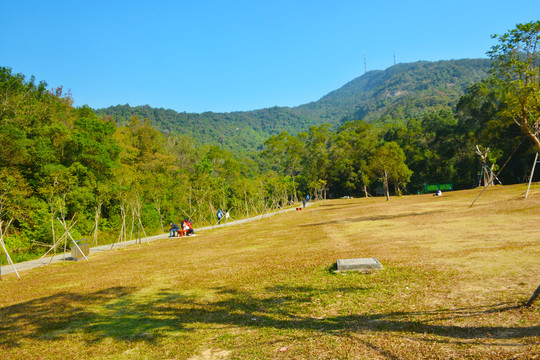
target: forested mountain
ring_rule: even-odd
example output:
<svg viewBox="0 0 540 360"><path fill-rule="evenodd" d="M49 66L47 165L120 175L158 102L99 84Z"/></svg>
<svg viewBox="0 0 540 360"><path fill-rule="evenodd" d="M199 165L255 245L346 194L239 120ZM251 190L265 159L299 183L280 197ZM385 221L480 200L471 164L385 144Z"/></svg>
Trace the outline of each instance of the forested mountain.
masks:
<svg viewBox="0 0 540 360"><path fill-rule="evenodd" d="M383 71L371 71L353 80L339 89L330 93L318 101L299 107L305 109L324 111L337 114L341 113L349 118L356 120L363 120L369 123L390 122L418 116L426 112L442 110L452 110L467 88L483 79L488 77L491 61L482 59L470 60L459 60L398 64Z"/></svg>
<svg viewBox="0 0 540 360"><path fill-rule="evenodd" d="M127 105L119 105L95 111L100 116L109 115L120 125L128 124L133 116L137 116L141 119L147 118L153 126L165 133L177 133L194 137L201 143L217 145L236 152L259 150L266 139L283 131L294 134L308 130L310 126L316 126L327 123L336 127L341 125L347 120L364 120L373 124L401 122L405 119L418 116L426 112L445 110L453 110L459 99L469 86L487 77L491 62L485 59L459 60L398 64L383 71L370 71L316 101L296 107L277 107L245 112L217 113L210 112L200 113L179 113L170 109L154 108L147 105L134 107Z"/></svg>
<svg viewBox="0 0 540 360"><path fill-rule="evenodd" d="M372 195L383 190L388 200L392 194L429 192L441 184L452 184L453 190L491 184L496 172L498 182L510 184L530 179L538 145L538 85L536 81L522 89L505 76L509 66L520 65L515 71L536 71L530 79L540 79L537 56L524 56L530 63L524 64L517 58L493 57L494 63L488 60L463 60L401 64L382 71L371 71L317 101L292 108L277 107L246 112L187 114L148 106L132 107L126 105L97 110L87 107L74 107L72 97L60 88L47 90L47 84L0 66L0 222L7 246L23 255L44 253L44 247L55 248L68 221L75 222L74 236L92 234L94 244L117 241L139 229L153 234L163 233L168 222L190 217L197 226L215 223L216 208L227 209L234 218L264 213L272 209L295 204L308 194L311 198ZM499 71L499 76L487 76L490 70ZM516 93L528 101L516 102ZM518 127L515 115L523 117Z"/></svg>

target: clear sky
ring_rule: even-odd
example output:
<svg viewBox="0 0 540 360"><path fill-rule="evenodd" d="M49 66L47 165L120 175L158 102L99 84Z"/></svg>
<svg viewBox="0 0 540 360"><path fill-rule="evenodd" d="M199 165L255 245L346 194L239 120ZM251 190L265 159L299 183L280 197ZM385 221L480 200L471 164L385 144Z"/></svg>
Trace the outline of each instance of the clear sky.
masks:
<svg viewBox="0 0 540 360"><path fill-rule="evenodd" d="M125 104L169 108L181 112L225 112L258 109L275 106L296 106L316 100L364 73L364 53L367 60L367 70L383 70L393 65L395 59L399 63L487 57L486 52L496 43L490 35L509 31L517 24L538 20L540 16L540 0L526 0L381 1L345 0L234 0L72 1L54 1L0 0L0 65L47 82L50 88L61 86L72 91L76 107L86 104L94 108Z"/></svg>

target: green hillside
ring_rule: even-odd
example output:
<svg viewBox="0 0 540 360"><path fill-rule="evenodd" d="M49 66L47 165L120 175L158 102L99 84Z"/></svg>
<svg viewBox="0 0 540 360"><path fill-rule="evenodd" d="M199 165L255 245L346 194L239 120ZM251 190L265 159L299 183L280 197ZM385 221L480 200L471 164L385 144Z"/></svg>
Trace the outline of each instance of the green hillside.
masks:
<svg viewBox="0 0 540 360"><path fill-rule="evenodd" d="M490 60L477 59L473 60L458 60L431 62L420 62L395 65L383 71L372 71L360 77L355 79L336 91L332 92L316 102L305 106L306 108L343 110L348 115L352 114L353 119L374 123L392 119L401 119L415 117L426 112L431 112L446 109L453 109L467 88L487 77L491 64Z"/></svg>
<svg viewBox="0 0 540 360"><path fill-rule="evenodd" d="M112 116L118 124L127 124L131 117L148 118L151 124L164 133L178 133L194 137L201 143L219 145L226 149L238 152L248 152L259 149L266 139L283 131L293 134L307 130L311 126L323 124L340 125L347 119L363 120L373 123L398 121L427 112L453 108L469 86L487 77L491 61L483 59L469 60L458 60L399 64L382 71L371 71L355 79L318 100L298 107L277 107L245 112L217 113L210 112L200 113L179 113L170 109L154 108L148 105L133 107L126 104L96 110L96 114Z"/></svg>

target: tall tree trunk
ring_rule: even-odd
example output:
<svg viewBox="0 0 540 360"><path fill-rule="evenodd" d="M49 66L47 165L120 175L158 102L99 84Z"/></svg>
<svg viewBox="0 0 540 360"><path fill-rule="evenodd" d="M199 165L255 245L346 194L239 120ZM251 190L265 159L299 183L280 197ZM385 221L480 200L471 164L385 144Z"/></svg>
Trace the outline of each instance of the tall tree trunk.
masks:
<svg viewBox="0 0 540 360"><path fill-rule="evenodd" d="M160 210L160 206L156 206L156 210L158 211L158 215L160 220L161 232L164 233L163 219L162 214Z"/></svg>
<svg viewBox="0 0 540 360"><path fill-rule="evenodd" d="M539 152L540 154L540 140L539 136L538 131L535 132L531 131L530 127L528 125L528 117L524 115L524 118L519 121L518 122L515 118L514 120L520 127L525 134L531 139L537 148L537 152ZM538 129L538 122L537 122L533 125L535 125L536 129Z"/></svg>
<svg viewBox="0 0 540 360"><path fill-rule="evenodd" d="M134 206L136 206L132 203L130 207L131 208L132 216L131 228L130 235L130 242L133 238L133 236L135 215Z"/></svg>
<svg viewBox="0 0 540 360"><path fill-rule="evenodd" d="M60 212L62 219L62 223L65 224L66 211L67 211L66 203L66 199L67 193L65 193L64 192L62 201L60 203ZM64 257L65 259L65 254L67 251L68 238L66 235L64 243Z"/></svg>
<svg viewBox="0 0 540 360"><path fill-rule="evenodd" d="M383 180L385 191L386 196L386 200L389 201L390 199L389 191L388 178L388 174L386 170L384 170L384 175Z"/></svg>
<svg viewBox="0 0 540 360"><path fill-rule="evenodd" d="M53 240L54 252L54 257L56 254L56 239L54 225L54 214L51 209L51 227Z"/></svg>
<svg viewBox="0 0 540 360"><path fill-rule="evenodd" d="M298 202L297 192L296 189L295 181L295 177L293 174L292 178L293 184L293 191L294 197L293 199L294 203Z"/></svg>
<svg viewBox="0 0 540 360"><path fill-rule="evenodd" d="M190 185L189 200L189 205L190 221L192 218L193 213L192 206L192 195L193 189Z"/></svg>
<svg viewBox="0 0 540 360"><path fill-rule="evenodd" d="M119 242L123 242L127 240L127 236L126 231L127 230L126 225L126 216L127 216L125 207L125 203L122 202L121 207L120 205L121 215L122 221L120 234L119 238Z"/></svg>
<svg viewBox="0 0 540 360"><path fill-rule="evenodd" d="M247 219L249 216L249 212L248 205L247 196L247 192L246 188L244 189L245 195L244 193L245 197L245 201L246 215Z"/></svg>
<svg viewBox="0 0 540 360"><path fill-rule="evenodd" d="M99 220L101 212L102 203L99 203L95 208L95 217L94 236L94 246L97 246L98 244L98 234L99 228L98 230Z"/></svg>

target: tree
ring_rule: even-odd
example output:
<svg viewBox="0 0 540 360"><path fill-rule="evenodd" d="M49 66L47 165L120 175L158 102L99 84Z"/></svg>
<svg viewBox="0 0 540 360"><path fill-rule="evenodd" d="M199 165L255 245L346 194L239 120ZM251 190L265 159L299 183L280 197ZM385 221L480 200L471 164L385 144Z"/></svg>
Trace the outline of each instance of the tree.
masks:
<svg viewBox="0 0 540 360"><path fill-rule="evenodd" d="M492 73L501 80L507 107L504 112L510 116L527 136L535 143L538 152L540 152L540 48L540 20L523 24L517 24L515 28L500 36L495 34L493 38L499 39L499 44L493 47L488 53L494 61ZM531 305L540 292L540 285L527 304Z"/></svg>
<svg viewBox="0 0 540 360"><path fill-rule="evenodd" d="M31 196L31 188L22 174L15 169L5 167L0 169L0 221L3 220L16 219L21 220L28 216L30 205L28 198Z"/></svg>
<svg viewBox="0 0 540 360"><path fill-rule="evenodd" d="M318 183L320 181L327 183L329 170L332 165L330 161L329 152L329 148L332 141L333 133L331 133L329 124L324 124L317 127L311 126L308 133L302 133L298 136L306 142L306 153L304 157L304 161L303 174L308 184Z"/></svg>
<svg viewBox="0 0 540 360"><path fill-rule="evenodd" d="M370 155L376 146L376 134L371 125L362 121L348 121L338 129L335 139L330 149L330 157L332 165L330 169L331 178L330 183L331 186L339 185L338 188L347 193L361 188L367 198L368 194L369 178L367 175L367 162Z"/></svg>
<svg viewBox="0 0 540 360"><path fill-rule="evenodd" d="M291 176L292 182L293 200L297 202L296 184L295 179L302 169L301 161L304 153L304 143L297 137L290 135L286 132L283 132L278 135L270 137L264 144L265 148L261 154L263 157L272 161L274 170L283 175Z"/></svg>
<svg viewBox="0 0 540 360"><path fill-rule="evenodd" d="M412 172L405 163L405 156L402 150L396 142L386 142L377 148L370 160L370 167L373 174L382 180L386 195L387 201L390 199L389 192L389 181L393 180L398 194L400 191L400 185L407 183L410 179Z"/></svg>
<svg viewBox="0 0 540 360"><path fill-rule="evenodd" d="M533 141L540 153L540 25L540 21L523 24L517 24L515 28L502 35L493 35L492 37L499 40L499 44L492 47L488 54L493 61L492 74L501 81L501 85L504 90L504 99L507 106L504 113L511 117L526 135Z"/></svg>

